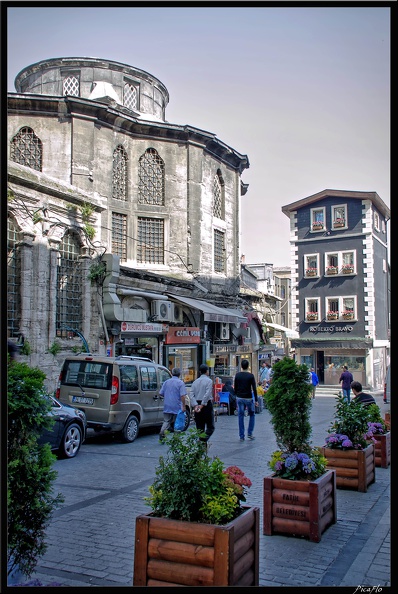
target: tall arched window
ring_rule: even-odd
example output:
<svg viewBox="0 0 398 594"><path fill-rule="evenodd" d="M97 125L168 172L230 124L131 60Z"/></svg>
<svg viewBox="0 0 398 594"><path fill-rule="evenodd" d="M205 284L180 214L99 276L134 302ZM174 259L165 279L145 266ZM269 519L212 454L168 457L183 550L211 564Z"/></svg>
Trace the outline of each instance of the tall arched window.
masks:
<svg viewBox="0 0 398 594"><path fill-rule="evenodd" d="M17 337L20 331L21 309L21 301L20 294L21 278L20 261L18 245L18 229L15 222L12 218L8 217L7 268L7 315L8 337Z"/></svg>
<svg viewBox="0 0 398 594"><path fill-rule="evenodd" d="M113 190L112 194L114 199L126 201L127 199L127 154L125 150L122 145L118 145L113 154Z"/></svg>
<svg viewBox="0 0 398 594"><path fill-rule="evenodd" d="M11 160L20 164L42 172L42 142L35 134L33 130L29 127L24 127L11 139L10 156Z"/></svg>
<svg viewBox="0 0 398 594"><path fill-rule="evenodd" d="M138 200L140 204L164 205L164 163L154 148L148 148L139 160L139 177Z"/></svg>
<svg viewBox="0 0 398 594"><path fill-rule="evenodd" d="M224 182L220 170L218 170L213 183L213 216L220 219L224 219Z"/></svg>
<svg viewBox="0 0 398 594"><path fill-rule="evenodd" d="M56 324L57 336L66 337L68 333L65 326L81 331L82 327L82 276L81 263L79 259L80 253L80 248L77 238L71 231L67 231L64 236L60 244L58 262L57 283Z"/></svg>

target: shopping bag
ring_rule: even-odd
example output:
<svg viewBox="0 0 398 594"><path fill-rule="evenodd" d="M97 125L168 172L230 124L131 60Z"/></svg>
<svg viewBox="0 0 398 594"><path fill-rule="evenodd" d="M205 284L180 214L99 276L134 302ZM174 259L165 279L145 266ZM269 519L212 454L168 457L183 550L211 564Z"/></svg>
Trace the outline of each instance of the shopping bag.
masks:
<svg viewBox="0 0 398 594"><path fill-rule="evenodd" d="M177 415L174 425L174 431L176 432L180 432L184 430L186 421L186 414L184 411L180 411Z"/></svg>

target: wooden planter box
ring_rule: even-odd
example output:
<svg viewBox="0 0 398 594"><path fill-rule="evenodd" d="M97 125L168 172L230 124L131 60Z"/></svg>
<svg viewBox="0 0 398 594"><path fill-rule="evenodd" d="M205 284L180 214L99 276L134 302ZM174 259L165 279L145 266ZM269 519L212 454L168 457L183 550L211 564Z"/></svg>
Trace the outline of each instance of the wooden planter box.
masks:
<svg viewBox="0 0 398 594"><path fill-rule="evenodd" d="M336 275L338 274L338 270L337 268L335 269L327 269L326 271L326 275Z"/></svg>
<svg viewBox="0 0 398 594"><path fill-rule="evenodd" d="M390 432L383 435L375 435L373 436L376 441L374 445L375 449L375 463L376 467L387 468L391 462L391 445Z"/></svg>
<svg viewBox="0 0 398 594"><path fill-rule="evenodd" d="M390 430L391 422L391 416L390 412L386 412L385 415L384 420L387 426L388 430Z"/></svg>
<svg viewBox="0 0 398 594"><path fill-rule="evenodd" d="M336 482L337 488L346 488L358 490L360 492L366 492L369 485L375 481L375 449L373 443L363 450L345 450L321 447L322 455L326 457L328 461L328 468L336 470Z"/></svg>
<svg viewBox="0 0 398 594"><path fill-rule="evenodd" d="M242 506L243 513L228 524L222 526L181 521L155 517L150 514L141 515L136 518L133 586L259 586L259 507Z"/></svg>
<svg viewBox="0 0 398 594"><path fill-rule="evenodd" d="M336 506L336 471L328 470L315 481L295 480L282 479L273 475L264 478L263 503L263 535L279 534L303 537L307 537L311 542L320 542L321 536L326 529L337 521Z"/></svg>

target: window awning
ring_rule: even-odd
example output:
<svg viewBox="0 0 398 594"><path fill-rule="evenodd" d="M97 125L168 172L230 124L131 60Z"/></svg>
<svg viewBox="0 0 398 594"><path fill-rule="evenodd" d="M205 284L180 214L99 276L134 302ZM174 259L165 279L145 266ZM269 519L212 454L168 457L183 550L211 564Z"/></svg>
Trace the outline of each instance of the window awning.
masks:
<svg viewBox="0 0 398 594"><path fill-rule="evenodd" d="M169 297L184 304L203 312L205 321L240 324L247 322L247 319L240 310L222 308L214 305L208 302L191 298L179 296L168 293Z"/></svg>
<svg viewBox="0 0 398 594"><path fill-rule="evenodd" d="M287 338L299 338L300 334L296 331L281 325L273 323L265 322L264 323L265 325L273 328L280 331L285 332Z"/></svg>

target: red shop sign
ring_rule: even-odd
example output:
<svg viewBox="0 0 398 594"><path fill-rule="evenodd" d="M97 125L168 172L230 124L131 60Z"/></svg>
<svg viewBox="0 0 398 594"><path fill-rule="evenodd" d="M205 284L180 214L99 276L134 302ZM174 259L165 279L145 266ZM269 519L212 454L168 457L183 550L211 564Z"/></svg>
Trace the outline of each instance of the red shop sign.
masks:
<svg viewBox="0 0 398 594"><path fill-rule="evenodd" d="M166 336L165 344L200 344L200 328L196 327L169 327L169 330Z"/></svg>

